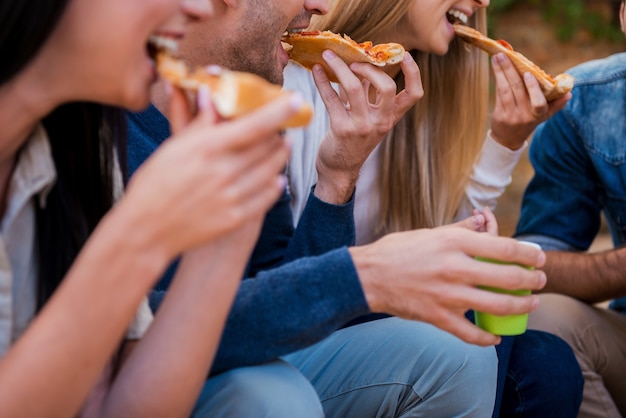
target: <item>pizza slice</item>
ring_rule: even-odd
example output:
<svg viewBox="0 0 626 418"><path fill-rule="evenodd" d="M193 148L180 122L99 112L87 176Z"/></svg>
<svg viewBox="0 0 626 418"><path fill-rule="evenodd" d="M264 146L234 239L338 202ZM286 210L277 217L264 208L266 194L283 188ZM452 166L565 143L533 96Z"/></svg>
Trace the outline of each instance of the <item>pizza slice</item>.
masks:
<svg viewBox="0 0 626 418"><path fill-rule="evenodd" d="M228 70L222 67L214 66L200 68L190 71L185 63L181 60L164 51L160 51L156 55L157 70L162 77L168 80L173 84L186 90L195 91L203 84L208 85L211 91L211 97L218 113L225 119L236 118L258 108L282 95L291 93L255 74ZM313 111L309 104L304 103L299 112L287 120L283 128L306 126L312 118Z"/></svg>
<svg viewBox="0 0 626 418"><path fill-rule="evenodd" d="M289 55L290 59L311 70L316 63L323 66L331 81L337 82L334 72L329 68L322 57L322 51L331 50L349 65L354 62L366 62L380 67L398 64L404 59L405 49L401 44L393 43L379 44L375 45L369 41L360 43L356 42L346 35L341 36L330 31L311 31L307 32L289 32L282 36L283 46Z"/></svg>
<svg viewBox="0 0 626 418"><path fill-rule="evenodd" d="M480 32L472 28L456 22L453 26L456 34L466 42L477 47L491 55L499 53L503 53L508 56L520 74L529 72L537 79L544 94L547 100L551 101L560 97L571 91L574 85L574 77L565 73L552 77L529 59L520 53L514 50L512 46L507 42L502 40L494 40L486 36Z"/></svg>

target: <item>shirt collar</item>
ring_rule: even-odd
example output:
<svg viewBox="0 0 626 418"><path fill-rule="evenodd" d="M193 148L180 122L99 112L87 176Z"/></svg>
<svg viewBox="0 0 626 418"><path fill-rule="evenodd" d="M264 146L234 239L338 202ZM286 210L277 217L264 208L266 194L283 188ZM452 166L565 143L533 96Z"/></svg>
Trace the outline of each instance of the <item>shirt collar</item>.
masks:
<svg viewBox="0 0 626 418"><path fill-rule="evenodd" d="M19 155L18 160L13 177L16 182L20 184L23 192L32 196L38 195L38 202L41 208L45 207L47 197L56 180L56 171L53 159L49 140L46 132L42 125L37 125L22 148Z"/></svg>

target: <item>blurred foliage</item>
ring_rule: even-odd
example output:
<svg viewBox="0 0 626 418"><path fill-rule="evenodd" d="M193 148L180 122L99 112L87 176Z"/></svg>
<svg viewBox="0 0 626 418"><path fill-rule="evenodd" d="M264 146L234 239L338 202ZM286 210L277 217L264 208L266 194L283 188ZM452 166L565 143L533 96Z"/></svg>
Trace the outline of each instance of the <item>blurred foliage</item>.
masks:
<svg viewBox="0 0 626 418"><path fill-rule="evenodd" d="M498 13L505 12L521 4L526 4L539 9L546 20L553 25L559 39L565 41L571 40L581 29L586 31L595 39L602 39L612 41L619 41L624 39L624 35L620 30L618 16L619 0L604 0L612 9L612 16L608 17L590 8L590 4L599 0L586 1L582 0L491 0L489 8L489 24L497 26L497 19Z"/></svg>

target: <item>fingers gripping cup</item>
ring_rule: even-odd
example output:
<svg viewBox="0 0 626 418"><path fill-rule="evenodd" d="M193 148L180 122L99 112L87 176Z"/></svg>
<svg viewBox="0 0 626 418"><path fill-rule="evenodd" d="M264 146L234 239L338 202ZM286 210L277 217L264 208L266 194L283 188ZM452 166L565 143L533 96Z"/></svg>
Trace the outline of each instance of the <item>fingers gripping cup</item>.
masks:
<svg viewBox="0 0 626 418"><path fill-rule="evenodd" d="M491 314L483 312L475 311L475 324L480 328L496 335L505 336L519 335L525 333L528 320L528 314L511 315L501 316ZM483 289L498 293L520 296L524 296L532 294L530 290L509 290L484 286L479 287ZM475 257L475 259L486 262L501 264L515 264L479 257ZM519 241L519 243L535 247L541 249L539 245L534 243L523 241ZM520 266L530 270L534 270L533 266Z"/></svg>

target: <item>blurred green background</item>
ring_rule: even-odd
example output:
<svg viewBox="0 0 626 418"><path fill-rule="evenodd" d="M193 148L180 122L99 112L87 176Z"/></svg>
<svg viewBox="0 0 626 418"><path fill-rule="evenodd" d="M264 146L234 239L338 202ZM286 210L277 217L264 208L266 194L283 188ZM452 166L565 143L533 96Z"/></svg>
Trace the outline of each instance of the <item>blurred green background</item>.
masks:
<svg viewBox="0 0 626 418"><path fill-rule="evenodd" d="M497 19L499 15L520 6L529 6L538 10L545 20L553 26L557 37L561 40L565 41L573 39L576 33L581 30L587 31L596 39L605 39L615 41L621 40L624 36L619 29L618 13L620 1L615 0L507 0L492 0L490 5L491 21L493 27L497 27Z"/></svg>

